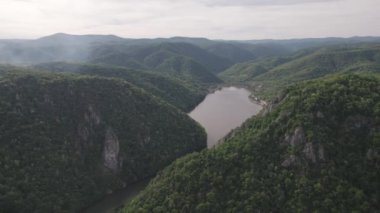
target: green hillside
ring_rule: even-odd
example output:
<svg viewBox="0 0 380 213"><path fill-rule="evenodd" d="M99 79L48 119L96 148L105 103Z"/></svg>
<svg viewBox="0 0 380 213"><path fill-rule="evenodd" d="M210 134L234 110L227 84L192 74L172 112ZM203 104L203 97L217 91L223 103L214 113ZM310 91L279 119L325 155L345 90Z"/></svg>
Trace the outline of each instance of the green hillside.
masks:
<svg viewBox="0 0 380 213"><path fill-rule="evenodd" d="M221 73L218 75L223 79L224 79L229 82L238 83L244 83L252 81L257 77L265 73L279 65L280 65L291 60L291 58L285 58L287 57L279 58L275 57L277 58L271 58L260 60L256 62L252 62L238 63L232 66Z"/></svg>
<svg viewBox="0 0 380 213"><path fill-rule="evenodd" d="M338 72L372 71L377 71L380 66L380 45L375 45L371 46L346 47L332 48L324 48L281 65L258 77L257 80L266 79L264 80L279 79L284 79L290 81L295 81L323 76L323 75Z"/></svg>
<svg viewBox="0 0 380 213"><path fill-rule="evenodd" d="M234 62L234 63L247 61L255 59L255 54L241 47L236 44L228 43L217 43L212 45L211 45L206 48L208 51L223 58L229 59L230 61Z"/></svg>
<svg viewBox="0 0 380 213"><path fill-rule="evenodd" d="M170 76L174 76L181 79L199 83L200 84L221 83L222 81L213 74L208 71L205 67L190 58L181 56L174 56L164 60L160 65L155 68L169 74Z"/></svg>
<svg viewBox="0 0 380 213"><path fill-rule="evenodd" d="M186 80L181 80L173 76L165 76L150 72L119 67L101 65L79 64L65 63L61 62L59 63L52 63L40 64L33 67L39 70L44 70L56 72L65 72L108 77L120 78L125 80L164 100L182 110L187 112L193 109L201 101L207 93L207 88L193 81L189 78Z"/></svg>
<svg viewBox="0 0 380 213"><path fill-rule="evenodd" d="M223 144L213 149L191 154L176 161L160 173L139 196L132 201L122 212L292 212L376 212L380 206L380 168L379 164L380 140L380 80L378 76L362 77L355 75L346 75L302 83L290 87L276 103L260 115L249 120L230 138Z"/></svg>
<svg viewBox="0 0 380 213"><path fill-rule="evenodd" d="M206 147L206 136L203 129L183 112L123 80L112 78L105 78L63 74L19 72L15 71L9 72L3 71L0 81L0 211L6 213L21 212L77 212L111 192L153 175L178 157L191 152L198 151ZM0 70L6 70L3 66Z"/></svg>
<svg viewBox="0 0 380 213"><path fill-rule="evenodd" d="M351 45L335 47L330 47L306 50L299 52L292 56L277 58L266 59L251 63L237 64L221 73L220 77L224 80L231 83L238 83L247 85L252 88L259 94L271 97L278 92L277 91L285 86L298 81L317 78L325 75L339 73L380 72L380 45Z"/></svg>
<svg viewBox="0 0 380 213"><path fill-rule="evenodd" d="M136 46L131 48L130 46L101 46L97 49L93 51L89 58L89 63L102 63L123 66L127 66L131 64L136 67L138 63L140 67L144 67L150 69L155 69L167 60L174 57L185 57L190 59L204 67L204 69L211 73L217 73L222 71L233 64L228 59L222 58L191 44L185 43L161 43L157 44Z"/></svg>

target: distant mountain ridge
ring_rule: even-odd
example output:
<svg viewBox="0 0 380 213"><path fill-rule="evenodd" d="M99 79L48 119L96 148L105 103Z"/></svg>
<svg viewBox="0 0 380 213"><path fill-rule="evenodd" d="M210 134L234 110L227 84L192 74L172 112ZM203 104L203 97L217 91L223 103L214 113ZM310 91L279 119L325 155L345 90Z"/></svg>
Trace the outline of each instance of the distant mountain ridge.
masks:
<svg viewBox="0 0 380 213"><path fill-rule="evenodd" d="M20 63L36 63L49 62L55 58L45 58L48 60L41 60L44 58L31 57L34 52L27 48L36 48L46 46L83 46L93 44L105 44L114 43L129 46L145 46L156 45L162 43L186 43L194 45L207 50L209 48L212 53L216 46L221 45L224 49L228 49L228 51L243 51L233 56L236 57L240 54L245 56L238 58L236 62L241 62L246 59L255 59L248 56L250 51L250 49L259 47L272 48L276 49L281 48L288 51L296 51L301 49L319 46L324 46L342 44L347 44L371 42L380 42L380 37L363 37L341 38L326 38L304 39L274 40L218 40L212 40L205 38L178 37L149 39L136 39L124 38L113 35L73 35L62 33L57 33L52 35L47 36L36 39L4 39L0 40L0 46L3 53L0 56L0 61L6 62L5 57L7 51L9 54L21 51L30 51L29 56L26 52L18 55L25 57L13 61ZM261 55L256 51L256 57L261 57ZM228 59L228 54L224 54L225 58ZM49 49L43 51L39 51L39 53L43 53ZM276 56L275 52L269 56ZM230 46L230 48L226 47L224 46Z"/></svg>
<svg viewBox="0 0 380 213"><path fill-rule="evenodd" d="M275 57L256 61L237 64L220 73L219 77L227 82L234 83L243 84L264 95L274 96L279 90L285 86L298 81L318 78L326 75L340 73L380 73L380 44L354 44L352 45L343 45L324 47L302 50L292 55L284 57Z"/></svg>
<svg viewBox="0 0 380 213"><path fill-rule="evenodd" d="M210 53L194 45L186 43L161 43L159 44L133 47L125 46L113 47L115 46L107 46L99 47L89 59L93 63L101 63L128 66L129 63L140 64L140 67L144 67L148 69L153 69L158 67L166 60L172 57L186 57L201 65L210 72L217 73L232 65L232 63L225 59Z"/></svg>

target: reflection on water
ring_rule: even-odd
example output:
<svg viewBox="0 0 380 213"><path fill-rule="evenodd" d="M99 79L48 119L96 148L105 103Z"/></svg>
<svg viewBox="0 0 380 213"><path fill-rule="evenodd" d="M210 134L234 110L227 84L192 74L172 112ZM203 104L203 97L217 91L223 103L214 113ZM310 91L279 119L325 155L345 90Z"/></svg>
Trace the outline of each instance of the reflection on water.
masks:
<svg viewBox="0 0 380 213"><path fill-rule="evenodd" d="M241 125L245 120L258 113L262 108L262 106L249 100L250 92L247 90L242 88L230 87L225 87L207 96L204 101L197 106L189 115L195 120L197 121L205 128L208 135L208 146L209 148L215 145L219 139L223 138L227 134L233 129Z"/></svg>

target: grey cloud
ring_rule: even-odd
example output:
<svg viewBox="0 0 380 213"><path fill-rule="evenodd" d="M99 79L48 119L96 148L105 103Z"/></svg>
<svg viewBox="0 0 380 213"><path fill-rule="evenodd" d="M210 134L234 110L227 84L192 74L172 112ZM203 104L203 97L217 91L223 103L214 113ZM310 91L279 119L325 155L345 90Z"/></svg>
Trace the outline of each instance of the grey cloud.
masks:
<svg viewBox="0 0 380 213"><path fill-rule="evenodd" d="M286 5L305 4L309 3L326 2L341 1L339 0L197 0L197 1L205 4L211 6L257 6Z"/></svg>
<svg viewBox="0 0 380 213"><path fill-rule="evenodd" d="M58 32L64 32L74 34L116 34L120 36L137 38L142 37L163 37L182 36L205 37L221 39L245 39L311 37L369 35L380 36L380 27L375 27L380 17L378 10L380 4L380 0L241 0L105 0L0 0L0 20L2 24L0 31L0 38L34 38Z"/></svg>

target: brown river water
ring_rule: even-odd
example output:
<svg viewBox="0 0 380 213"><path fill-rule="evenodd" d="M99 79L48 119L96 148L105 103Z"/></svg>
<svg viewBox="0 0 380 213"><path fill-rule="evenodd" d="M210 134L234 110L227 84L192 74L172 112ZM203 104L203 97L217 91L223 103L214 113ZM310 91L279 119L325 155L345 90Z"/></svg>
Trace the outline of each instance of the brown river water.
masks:
<svg viewBox="0 0 380 213"><path fill-rule="evenodd" d="M251 93L246 89L234 87L225 87L207 95L203 102L198 105L189 115L191 117L202 125L205 129L208 135L207 140L208 148L215 146L217 142L233 129L240 126L245 120L258 113L262 109L261 105L251 100L249 97ZM85 211L85 213L109 213L114 212L124 204L128 202L147 186L149 180L143 180L104 198L104 199L95 204Z"/></svg>
<svg viewBox="0 0 380 213"><path fill-rule="evenodd" d="M231 87L225 87L207 96L204 101L197 106L189 115L195 120L199 122L205 129L208 136L207 140L208 148L215 146L219 140L229 133L233 129L240 126L245 120L257 114L262 108L262 106L249 98L251 93L247 90L243 88Z"/></svg>

